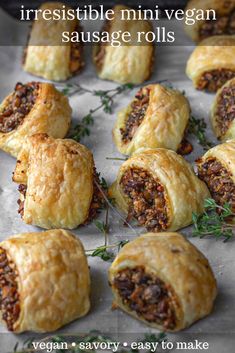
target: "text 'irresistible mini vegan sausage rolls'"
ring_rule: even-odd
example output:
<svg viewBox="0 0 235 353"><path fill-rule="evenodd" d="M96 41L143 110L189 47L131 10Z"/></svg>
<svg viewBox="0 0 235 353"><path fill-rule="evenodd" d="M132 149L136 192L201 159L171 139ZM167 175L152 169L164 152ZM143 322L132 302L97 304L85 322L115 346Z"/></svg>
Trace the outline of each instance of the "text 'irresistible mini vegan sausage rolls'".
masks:
<svg viewBox="0 0 235 353"><path fill-rule="evenodd" d="M17 83L13 92L3 100L0 106L0 148L9 153L16 158L24 142L27 137L37 133L46 133L55 138L64 138L70 128L72 110L69 104L68 98L57 90L52 84L40 82L31 82L25 84Z"/></svg>
<svg viewBox="0 0 235 353"><path fill-rule="evenodd" d="M209 192L205 184L197 178L192 169L185 159L173 151L159 148L154 150L146 150L143 152L135 154L122 165L118 173L117 179L111 187L109 192L119 208L127 215L127 220L136 219L139 225L146 227L148 231L161 231L170 230L174 231L187 226L192 223L192 212L200 214L203 210L204 200L209 196Z"/></svg>
<svg viewBox="0 0 235 353"><path fill-rule="evenodd" d="M217 294L216 281L208 261L201 252L181 235L178 233L147 233L126 244L121 250L112 264L109 273L109 280L114 296L114 303L127 313L149 325L160 330L175 332L183 329L191 325L196 321L208 315L212 311L214 300Z"/></svg>
<svg viewBox="0 0 235 353"><path fill-rule="evenodd" d="M141 148L156 148L160 147L174 150L178 149L183 139L190 115L190 107L187 98L179 91L165 87L159 84L144 86L137 93L134 99L128 106L119 112L116 124L113 131L114 141L118 149L121 153L129 155Z"/></svg>
<svg viewBox="0 0 235 353"><path fill-rule="evenodd" d="M98 186L99 180L96 172L92 154L86 147L72 140L66 139L54 139L44 134L38 134L30 137L25 143L19 155L13 177L13 181L19 184L20 197L19 204L19 211L24 222L48 229L53 228L61 228L74 229L79 225L87 222L96 216L97 212L103 206L103 196Z"/></svg>
<svg viewBox="0 0 235 353"><path fill-rule="evenodd" d="M15 235L0 243L0 263L1 267L0 276L0 314L2 322L7 325L8 330L18 333L26 331L43 332L47 332L56 330L66 324L87 314L90 307L90 275L86 256L81 242L68 231L58 229L39 233L27 233Z"/></svg>

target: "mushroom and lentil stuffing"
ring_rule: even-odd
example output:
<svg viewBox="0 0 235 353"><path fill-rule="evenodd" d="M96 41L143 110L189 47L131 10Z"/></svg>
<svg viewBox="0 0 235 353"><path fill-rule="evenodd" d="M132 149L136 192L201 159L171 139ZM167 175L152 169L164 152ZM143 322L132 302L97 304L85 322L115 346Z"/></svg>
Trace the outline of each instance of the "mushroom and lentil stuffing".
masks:
<svg viewBox="0 0 235 353"><path fill-rule="evenodd" d="M190 165L179 155L175 152L170 150L160 148L152 150L150 149L132 155L121 167L118 173L117 179L109 189L109 194L116 204L118 208L127 215L127 222L135 220L142 226L153 232L171 230L177 230L186 226L192 223L192 212L200 214L203 210L204 200L209 196L209 192L204 182L200 181L194 173Z"/></svg>
<svg viewBox="0 0 235 353"><path fill-rule="evenodd" d="M121 250L112 264L109 271L109 281L114 297L114 305L121 308L125 312L148 325L160 330L173 332L181 330L191 325L196 321L208 315L212 311L214 302L217 292L216 281L208 261L198 249L181 235L178 233L148 233L141 236L126 244Z"/></svg>

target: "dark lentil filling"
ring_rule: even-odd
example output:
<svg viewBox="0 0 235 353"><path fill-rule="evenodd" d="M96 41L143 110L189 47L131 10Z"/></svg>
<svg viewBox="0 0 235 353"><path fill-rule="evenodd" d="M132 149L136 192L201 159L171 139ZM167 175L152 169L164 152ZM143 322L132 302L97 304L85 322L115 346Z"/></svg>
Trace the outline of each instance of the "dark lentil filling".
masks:
<svg viewBox="0 0 235 353"><path fill-rule="evenodd" d="M212 20L207 21L201 26L199 34L201 40L211 36L218 35L228 34L231 35L235 34L235 10L228 15L226 16L218 16L216 21Z"/></svg>
<svg viewBox="0 0 235 353"><path fill-rule="evenodd" d="M149 103L149 99L150 89L148 88L141 88L137 93L134 100L131 105L132 110L131 111L125 123L125 128L121 128L120 131L122 136L122 140L125 144L131 141L138 127L139 127L143 120L145 116Z"/></svg>
<svg viewBox="0 0 235 353"><path fill-rule="evenodd" d="M94 173L93 192L93 196L90 207L88 217L85 223L86 224L93 220L97 215L102 208L104 208L105 204L104 196L103 195L97 185L98 184L102 189L100 182L99 176L95 168L94 169ZM102 191L105 193L105 190Z"/></svg>
<svg viewBox="0 0 235 353"><path fill-rule="evenodd" d="M8 330L13 331L14 322L15 323L19 317L20 311L20 304L18 290L17 279L16 281L18 275L14 264L8 260L6 252L3 248L0 247L0 308L2 319L6 322Z"/></svg>
<svg viewBox="0 0 235 353"><path fill-rule="evenodd" d="M127 268L119 272L114 279L114 285L122 299L123 303L128 306L131 310L135 311L139 316L149 322L153 322L163 326L166 329L174 329L176 325L176 318L175 311L172 304L171 291L169 287L161 280L146 273L143 267L139 266L131 269Z"/></svg>
<svg viewBox="0 0 235 353"><path fill-rule="evenodd" d="M201 77L196 87L200 90L206 90L210 92L215 92L220 88L229 80L235 77L235 72L230 70L225 69L221 68L223 69L212 70L208 72L205 72Z"/></svg>
<svg viewBox="0 0 235 353"><path fill-rule="evenodd" d="M18 190L23 196L23 200L19 199L18 200L17 202L19 207L18 210L18 212L21 216L22 217L24 213L24 204L25 200L24 200L26 196L27 187L28 186L24 184L20 184L18 188Z"/></svg>
<svg viewBox="0 0 235 353"><path fill-rule="evenodd" d="M231 206L233 211L235 211L235 185L232 179L231 173L224 167L222 165L216 158L211 158L202 164L199 164L198 171L199 178L203 180L207 185L210 191L212 196L219 205L223 206L227 201ZM197 161L200 163L200 160Z"/></svg>
<svg viewBox="0 0 235 353"><path fill-rule="evenodd" d="M15 87L14 92L9 98L6 105L0 113L0 132L7 133L17 128L21 124L22 124L24 119L26 115L30 112L34 105L38 94L39 84L38 82L32 82L27 84L17 83Z"/></svg>
<svg viewBox="0 0 235 353"><path fill-rule="evenodd" d="M191 143L185 138L183 138L177 151L178 154L182 155L186 155L190 154L193 150L193 147Z"/></svg>
<svg viewBox="0 0 235 353"><path fill-rule="evenodd" d="M74 42L76 43L71 43L70 60L70 66L69 68L72 75L74 75L80 71L84 65L83 58L82 59L83 51L83 46L81 42ZM79 26L78 25L75 29L76 32L81 32L82 28Z"/></svg>
<svg viewBox="0 0 235 353"><path fill-rule="evenodd" d="M127 218L127 222L134 218L138 221L139 225L144 226L150 231L155 231L166 230L168 225L168 219L166 202L165 197L165 191L163 186L154 178L148 172L143 169L137 168L129 168L124 174L121 179L120 184L124 193L129 199L129 210Z"/></svg>
<svg viewBox="0 0 235 353"><path fill-rule="evenodd" d="M224 87L221 93L220 94L217 106L216 117L216 122L220 131L222 136L226 133L235 117L235 83L234 86L230 86Z"/></svg>

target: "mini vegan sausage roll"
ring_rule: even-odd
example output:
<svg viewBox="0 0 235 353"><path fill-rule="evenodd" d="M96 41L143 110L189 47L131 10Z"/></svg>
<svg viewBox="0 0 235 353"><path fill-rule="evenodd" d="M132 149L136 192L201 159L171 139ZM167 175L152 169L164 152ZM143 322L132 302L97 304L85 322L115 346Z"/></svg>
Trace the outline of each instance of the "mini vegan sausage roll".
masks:
<svg viewBox="0 0 235 353"><path fill-rule="evenodd" d="M13 177L13 181L19 184L20 200L18 201L19 207L19 212L24 222L48 229L53 228L62 228L73 229L80 225L85 223L94 218L99 210L103 205L103 196L97 184L99 181L95 168L92 153L84 146L72 140L58 139L54 139L44 134L38 134L30 137L25 143L19 155Z"/></svg>
<svg viewBox="0 0 235 353"><path fill-rule="evenodd" d="M120 168L116 182L110 187L110 195L115 201L117 205L123 212L127 214L127 220L136 219L140 225L146 227L148 231L155 232L169 230L177 230L186 226L192 223L192 212L200 214L203 210L204 199L210 196L206 185L197 178L191 167L183 158L173 151L164 149L156 149L154 150L145 150L144 152L135 154L125 162Z"/></svg>
<svg viewBox="0 0 235 353"><path fill-rule="evenodd" d="M203 180L207 185L209 189L212 196L219 205L223 206L225 203L229 203L234 213L235 211L235 140L230 140L230 141L212 148L201 158L197 160L198 172L199 178Z"/></svg>
<svg viewBox="0 0 235 353"><path fill-rule="evenodd" d="M39 233L27 233L15 235L0 243L0 311L1 321L7 326L8 330L18 333L26 331L43 332L47 332L56 330L66 324L87 314L90 307L90 276L86 257L82 243L69 232L58 229Z"/></svg>
<svg viewBox="0 0 235 353"><path fill-rule="evenodd" d="M181 92L163 86L159 84L144 86L137 93L133 101L125 108L119 112L117 121L113 131L114 141L118 149L121 153L129 155L141 148L156 148L161 147L174 150L176 151L179 147L189 120L190 112L190 107L188 101Z"/></svg>
<svg viewBox="0 0 235 353"><path fill-rule="evenodd" d="M235 63L234 59L235 55L235 36L227 36L214 36L206 39L201 42L200 45L195 48L188 61L186 71L188 77L192 80L195 87L199 90L205 90L211 92L215 92L225 84L229 80L235 77Z"/></svg>
<svg viewBox="0 0 235 353"><path fill-rule="evenodd" d="M208 315L212 311L213 303L217 293L216 281L208 261L201 252L181 235L178 233L147 233L126 244L121 250L112 264L109 273L109 280L114 296L115 303L123 310L134 317L142 321L148 325L161 330L175 332L183 329L191 325L196 321Z"/></svg>
<svg viewBox="0 0 235 353"><path fill-rule="evenodd" d="M216 35L221 35L228 34L230 35L235 34L235 0L190 0L185 10L186 11L193 10L195 15L194 17L195 23L188 25L185 24L185 31L196 43L208 37ZM201 20L196 19L196 10L203 10L205 15L207 10L214 10L216 14L216 20L213 19L213 15L210 20Z"/></svg>
<svg viewBox="0 0 235 353"><path fill-rule="evenodd" d="M215 100L212 107L211 120L214 131L218 139L225 141L230 139L235 138L235 78L226 83L217 93Z"/></svg>
<svg viewBox="0 0 235 353"><path fill-rule="evenodd" d="M54 20L52 19L48 21L43 19L42 14L38 14L38 21L34 21L27 46L24 52L23 63L23 69L31 74L42 77L49 80L60 81L66 80L77 73L83 68L84 64L82 52L82 43L62 43L62 32L81 32L81 27L77 19L73 20ZM57 9L61 11L65 5L59 2L49 2L43 4L40 8L43 12L47 9L51 11L51 12ZM65 8L68 12L70 8L66 6Z"/></svg>
<svg viewBox="0 0 235 353"><path fill-rule="evenodd" d="M98 75L102 79L111 80L120 83L127 83L140 84L149 78L151 74L154 57L154 48L152 44L141 38L141 43L137 44L137 32L148 32L153 30L151 23L149 21L141 20L134 20L132 16L130 20L121 20L121 10L130 10L127 6L118 5L113 8L115 12L113 20L107 21L102 30L111 33L118 31L127 32L131 33L131 43L123 43L119 46L112 46L107 43L101 43L94 47L93 59Z"/></svg>
<svg viewBox="0 0 235 353"><path fill-rule="evenodd" d="M15 89L9 96L5 98L0 106L0 148L14 156L17 157L18 154L26 137L36 133L45 133L56 138L63 138L67 133L70 127L72 110L66 97L55 88L52 84L40 82L31 82L26 84L18 83L16 84Z"/></svg>

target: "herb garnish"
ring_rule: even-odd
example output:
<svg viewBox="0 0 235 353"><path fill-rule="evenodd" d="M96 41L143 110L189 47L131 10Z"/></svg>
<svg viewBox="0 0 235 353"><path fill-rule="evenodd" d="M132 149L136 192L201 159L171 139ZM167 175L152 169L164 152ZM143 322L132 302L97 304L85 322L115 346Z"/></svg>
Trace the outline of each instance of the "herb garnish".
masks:
<svg viewBox="0 0 235 353"><path fill-rule="evenodd" d="M206 135L206 131L207 125L204 119L203 118L199 119L194 117L195 116L191 116L189 120L189 124L187 129L187 133L194 135L197 139L200 145L206 150L212 147L213 147L213 143L212 143L207 139Z"/></svg>
<svg viewBox="0 0 235 353"><path fill-rule="evenodd" d="M78 142L84 137L90 135L90 128L94 123L94 118L93 114L102 109L106 113L111 114L114 103L114 98L119 95L128 90L132 89L134 87L131 83L127 83L116 87L116 88L108 90L90 90L81 86L77 84L68 84L60 91L64 94L70 96L77 93L82 92L86 92L91 94L99 98L99 103L97 107L89 110L89 113L82 118L80 123L75 126L72 133L70 137Z"/></svg>
<svg viewBox="0 0 235 353"><path fill-rule="evenodd" d="M235 228L235 224L228 223L231 219L231 218L235 217L235 213L231 210L231 206L227 203L222 206L218 205L215 200L208 198L210 199L206 199L204 203L205 211L200 215L193 213L192 219L194 225L193 236L202 238L209 235L213 236L217 239L224 238L224 241L228 241L233 235L233 229Z"/></svg>

